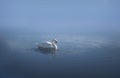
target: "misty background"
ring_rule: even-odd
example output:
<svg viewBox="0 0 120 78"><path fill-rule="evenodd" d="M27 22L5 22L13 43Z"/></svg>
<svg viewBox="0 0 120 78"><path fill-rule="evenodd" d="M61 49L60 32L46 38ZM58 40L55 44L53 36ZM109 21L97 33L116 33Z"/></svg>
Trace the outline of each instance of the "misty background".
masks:
<svg viewBox="0 0 120 78"><path fill-rule="evenodd" d="M57 33L93 33L91 34L98 33L108 33L106 34L118 33L120 30L120 6L120 1L118 0L75 0L56 0L19 0L0 0L0 29L6 32L10 32L9 33L13 31L17 33L18 32L31 33L42 33L40 32L47 33L52 33L50 34Z"/></svg>
<svg viewBox="0 0 120 78"><path fill-rule="evenodd" d="M120 68L120 34L119 36L120 30L120 0L0 0L0 78L57 78L78 78L115 78L119 78ZM58 48L60 50L53 54L35 50L37 46L34 44L53 39L55 38L58 39Z"/></svg>

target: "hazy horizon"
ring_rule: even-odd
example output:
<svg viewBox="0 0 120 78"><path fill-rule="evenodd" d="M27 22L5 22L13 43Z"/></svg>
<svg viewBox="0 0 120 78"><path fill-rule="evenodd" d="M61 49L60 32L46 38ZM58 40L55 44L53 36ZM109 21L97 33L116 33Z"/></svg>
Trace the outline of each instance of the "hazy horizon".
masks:
<svg viewBox="0 0 120 78"><path fill-rule="evenodd" d="M116 78L116 77L120 78L120 0L0 0L0 78ZM57 47L58 45L58 51L51 52L51 51L46 52L39 49L38 44L49 41L53 39L58 39Z"/></svg>
<svg viewBox="0 0 120 78"><path fill-rule="evenodd" d="M66 32L67 33L92 33L98 33L103 32L108 33L113 32L119 32L120 30L120 24L119 19L120 21L120 14L119 16L120 10L119 8L120 6L119 4L120 2L119 0L90 0L92 1L86 0L73 0L75 1L69 0L62 0L58 1L52 0L19 0L21 1L15 0L1 0L0 3L0 11L1 9L0 18L0 28L6 30L6 31L11 30L9 31L30 32L37 32L58 33Z"/></svg>

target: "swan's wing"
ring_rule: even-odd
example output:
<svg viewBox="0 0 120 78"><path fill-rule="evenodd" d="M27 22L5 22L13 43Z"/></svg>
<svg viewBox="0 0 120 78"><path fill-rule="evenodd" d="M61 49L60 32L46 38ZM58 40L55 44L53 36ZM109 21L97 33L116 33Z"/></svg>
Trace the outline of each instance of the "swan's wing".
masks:
<svg viewBox="0 0 120 78"><path fill-rule="evenodd" d="M47 44L51 45L53 44L49 41L46 41Z"/></svg>
<svg viewBox="0 0 120 78"><path fill-rule="evenodd" d="M38 47L45 48L51 48L52 47L52 43L47 41L46 43L42 43L38 45Z"/></svg>

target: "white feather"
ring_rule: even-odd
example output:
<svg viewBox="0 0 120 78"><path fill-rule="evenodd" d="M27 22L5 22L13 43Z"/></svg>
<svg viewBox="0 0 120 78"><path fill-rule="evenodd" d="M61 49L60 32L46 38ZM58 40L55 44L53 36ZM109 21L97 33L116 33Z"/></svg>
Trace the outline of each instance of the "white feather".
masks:
<svg viewBox="0 0 120 78"><path fill-rule="evenodd" d="M47 41L44 43L39 44L38 47L40 48L49 49L47 48L57 50L57 46L54 40L50 41L52 42L48 41Z"/></svg>

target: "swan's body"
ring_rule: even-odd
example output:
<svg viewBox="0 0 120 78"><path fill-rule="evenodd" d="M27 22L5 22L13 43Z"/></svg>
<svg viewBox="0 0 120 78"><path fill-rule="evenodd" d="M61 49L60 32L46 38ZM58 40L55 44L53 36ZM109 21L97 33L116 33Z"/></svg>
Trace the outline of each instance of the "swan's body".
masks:
<svg viewBox="0 0 120 78"><path fill-rule="evenodd" d="M53 40L51 41L47 41L44 43L39 44L38 47L39 49L44 50L57 50L58 49L57 46L57 40Z"/></svg>

